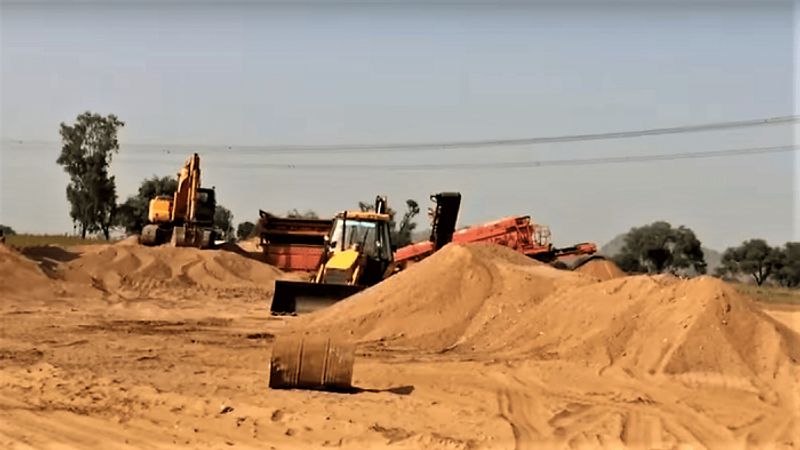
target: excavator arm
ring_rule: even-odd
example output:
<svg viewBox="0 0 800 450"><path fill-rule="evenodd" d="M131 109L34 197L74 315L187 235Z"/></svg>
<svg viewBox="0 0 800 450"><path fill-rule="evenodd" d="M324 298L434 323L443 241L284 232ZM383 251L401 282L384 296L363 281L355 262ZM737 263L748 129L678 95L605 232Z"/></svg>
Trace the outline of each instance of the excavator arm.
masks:
<svg viewBox="0 0 800 450"><path fill-rule="evenodd" d="M140 242L145 245L159 245L169 241L174 246L193 246L203 248L208 248L212 246L217 235L213 228L213 217L216 204L214 189L201 189L200 184L200 156L195 152L186 161L178 173L177 188L172 198L162 196L151 199L148 215L149 222L143 229L140 238Z"/></svg>

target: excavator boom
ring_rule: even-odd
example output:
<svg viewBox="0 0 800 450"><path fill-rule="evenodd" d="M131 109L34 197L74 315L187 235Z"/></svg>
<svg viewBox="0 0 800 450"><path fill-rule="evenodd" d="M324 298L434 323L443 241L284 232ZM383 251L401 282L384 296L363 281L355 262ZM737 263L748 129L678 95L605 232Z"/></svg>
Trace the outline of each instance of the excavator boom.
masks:
<svg viewBox="0 0 800 450"><path fill-rule="evenodd" d="M158 245L169 242L174 246L191 246L206 248L212 247L217 233L213 229L213 218L216 205L215 193L213 189L204 189L200 187L200 156L195 152L186 161L178 173L176 190L171 198L163 195L151 199L148 214L149 223L143 228L140 238L140 242L145 245Z"/></svg>

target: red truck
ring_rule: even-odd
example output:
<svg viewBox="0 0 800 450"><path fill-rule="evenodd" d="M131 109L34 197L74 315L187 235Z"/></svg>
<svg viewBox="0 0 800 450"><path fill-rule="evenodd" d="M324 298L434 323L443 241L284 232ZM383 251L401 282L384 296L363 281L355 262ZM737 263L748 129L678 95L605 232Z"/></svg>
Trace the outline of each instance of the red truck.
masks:
<svg viewBox="0 0 800 450"><path fill-rule="evenodd" d="M265 255L266 262L284 271L315 271L320 263L325 247L325 238L329 233L333 224L333 219L318 219L278 217L260 210L260 217L258 225L260 244Z"/></svg>

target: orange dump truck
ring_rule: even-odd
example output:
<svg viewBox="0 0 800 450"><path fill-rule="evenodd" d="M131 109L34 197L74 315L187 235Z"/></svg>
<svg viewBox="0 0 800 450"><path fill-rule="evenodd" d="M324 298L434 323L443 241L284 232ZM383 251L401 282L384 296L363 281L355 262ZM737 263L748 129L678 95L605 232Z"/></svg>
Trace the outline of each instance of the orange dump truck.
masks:
<svg viewBox="0 0 800 450"><path fill-rule="evenodd" d="M325 250L325 238L329 233L333 224L333 219L315 219L278 217L260 210L260 217L258 226L261 246L265 255L266 262L285 271L316 271Z"/></svg>

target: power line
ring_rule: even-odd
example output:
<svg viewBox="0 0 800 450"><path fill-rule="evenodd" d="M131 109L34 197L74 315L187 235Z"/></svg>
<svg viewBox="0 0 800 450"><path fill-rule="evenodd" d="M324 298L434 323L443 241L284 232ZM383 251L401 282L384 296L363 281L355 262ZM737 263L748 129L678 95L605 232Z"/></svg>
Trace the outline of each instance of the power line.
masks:
<svg viewBox="0 0 800 450"><path fill-rule="evenodd" d="M528 146L544 144L622 139L688 133L692 133L795 123L800 120L800 116L794 115L758 119L722 122L627 131L537 137L514 139L497 139L491 140L414 143L339 144L327 145L269 145L261 146L251 145L228 147L228 149L238 152L245 150L262 153L308 153L325 152L329 153L346 152L381 151L438 150L463 148L508 147Z"/></svg>
<svg viewBox="0 0 800 450"><path fill-rule="evenodd" d="M268 163L222 164L228 166L283 170L324 170L329 171L353 169L358 170L414 171L449 170L517 169L547 167L580 166L681 160L688 159L715 158L795 152L800 148L797 144L791 146L759 147L710 151L669 153L662 154L617 156L571 159L540 160L530 161L511 161L475 163L412 164L402 165L380 164L294 164Z"/></svg>

